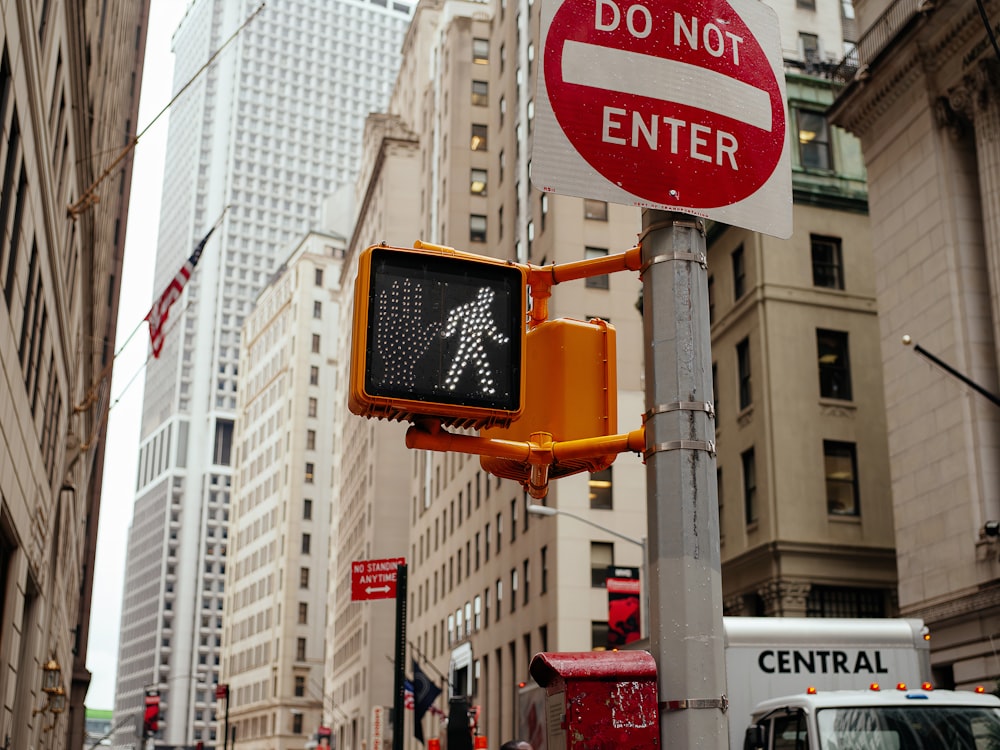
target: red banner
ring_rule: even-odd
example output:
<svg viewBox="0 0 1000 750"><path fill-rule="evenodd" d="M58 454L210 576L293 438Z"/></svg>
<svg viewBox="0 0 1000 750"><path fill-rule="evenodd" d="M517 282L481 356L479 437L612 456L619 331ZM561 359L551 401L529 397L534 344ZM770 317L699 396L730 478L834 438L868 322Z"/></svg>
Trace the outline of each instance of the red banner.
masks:
<svg viewBox="0 0 1000 750"><path fill-rule="evenodd" d="M608 594L608 648L619 648L640 638L641 606L640 583L639 579L608 578L606 583Z"/></svg>

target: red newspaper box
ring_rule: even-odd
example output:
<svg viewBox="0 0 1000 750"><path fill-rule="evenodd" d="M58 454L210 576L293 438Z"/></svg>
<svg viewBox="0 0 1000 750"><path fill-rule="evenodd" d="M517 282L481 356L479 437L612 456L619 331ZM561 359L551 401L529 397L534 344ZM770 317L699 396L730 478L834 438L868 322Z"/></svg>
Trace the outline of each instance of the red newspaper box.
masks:
<svg viewBox="0 0 1000 750"><path fill-rule="evenodd" d="M616 652L538 653L530 664L530 674L546 692L547 750L645 750L660 747L658 711L656 664L651 655L643 651Z"/></svg>

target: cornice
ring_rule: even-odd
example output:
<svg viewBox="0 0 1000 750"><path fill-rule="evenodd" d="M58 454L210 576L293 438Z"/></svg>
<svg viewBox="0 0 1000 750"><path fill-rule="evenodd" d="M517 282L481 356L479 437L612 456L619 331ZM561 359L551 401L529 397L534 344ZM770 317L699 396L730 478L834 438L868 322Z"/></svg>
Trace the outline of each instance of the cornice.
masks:
<svg viewBox="0 0 1000 750"><path fill-rule="evenodd" d="M937 76L967 51L976 38L985 35L976 6L947 2L928 14L917 18L901 31L877 57L861 69L856 77L840 94L830 110L831 121L860 137L864 137L896 103L910 96L914 86L923 79L928 100L932 100L954 82L937 80ZM962 58L961 65L965 69L975 61Z"/></svg>
<svg viewBox="0 0 1000 750"><path fill-rule="evenodd" d="M864 138L872 128L879 125L884 115L898 102L908 96L912 87L924 77L923 64L913 47L903 53L889 58L883 55L883 59L892 59L893 65L890 71L885 65L855 79L836 100L830 111L830 121L860 138Z"/></svg>
<svg viewBox="0 0 1000 750"><path fill-rule="evenodd" d="M945 601L923 606L913 606L907 607L900 613L905 616L922 618L928 625L974 614L984 614L987 609L1000 608L1000 587L995 586L978 590Z"/></svg>

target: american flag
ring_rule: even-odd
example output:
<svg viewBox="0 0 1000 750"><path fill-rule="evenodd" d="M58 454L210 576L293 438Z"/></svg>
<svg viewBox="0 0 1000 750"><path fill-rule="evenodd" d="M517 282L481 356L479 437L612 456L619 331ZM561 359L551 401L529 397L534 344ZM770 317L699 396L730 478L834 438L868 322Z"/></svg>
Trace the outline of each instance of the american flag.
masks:
<svg viewBox="0 0 1000 750"><path fill-rule="evenodd" d="M195 248L191 256L187 259L147 314L144 319L149 322L149 331L153 356L158 358L162 348L166 331L165 328L170 309L180 296L186 283L190 278L209 238L216 228L213 226Z"/></svg>

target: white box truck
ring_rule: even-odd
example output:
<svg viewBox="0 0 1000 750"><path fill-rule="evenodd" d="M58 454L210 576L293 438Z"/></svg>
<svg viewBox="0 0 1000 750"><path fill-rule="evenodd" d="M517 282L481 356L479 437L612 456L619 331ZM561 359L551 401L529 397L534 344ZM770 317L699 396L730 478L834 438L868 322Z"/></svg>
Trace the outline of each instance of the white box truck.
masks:
<svg viewBox="0 0 1000 750"><path fill-rule="evenodd" d="M724 618L725 645L731 750L783 750L961 750L1000 749L1000 700L994 696L923 688L930 682L929 634L920 619L738 618Z"/></svg>

